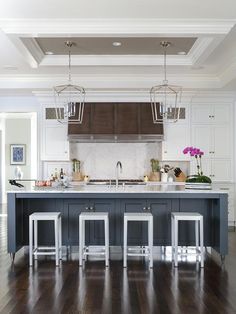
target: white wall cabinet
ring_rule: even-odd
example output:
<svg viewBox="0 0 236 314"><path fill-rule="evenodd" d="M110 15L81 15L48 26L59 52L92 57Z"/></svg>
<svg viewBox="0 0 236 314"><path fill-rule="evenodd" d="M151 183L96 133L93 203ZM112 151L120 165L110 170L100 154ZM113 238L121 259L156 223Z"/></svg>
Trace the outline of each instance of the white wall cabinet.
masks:
<svg viewBox="0 0 236 314"><path fill-rule="evenodd" d="M203 104L194 104L193 103L191 113L192 111L192 123L201 124L209 124L228 123L229 120L230 122L232 112L231 105L232 104L207 104L201 103Z"/></svg>
<svg viewBox="0 0 236 314"><path fill-rule="evenodd" d="M209 177L210 177L213 182L229 182L233 180L233 174L231 160L225 159L212 159L202 158L202 166L203 174ZM196 160L194 158L191 162L191 169L190 174L195 174L197 170L196 164Z"/></svg>
<svg viewBox="0 0 236 314"><path fill-rule="evenodd" d="M42 123L41 146L41 160L48 161L69 161L69 143L67 139L67 125L58 123L58 122L54 116L49 114L52 107L44 106L42 114ZM49 111L46 110L49 109Z"/></svg>
<svg viewBox="0 0 236 314"><path fill-rule="evenodd" d="M192 104L192 111L191 145L199 148L204 151L204 155L202 159L203 173L211 178L215 182L228 182L233 181L234 177L233 172L233 137L232 124L233 110L231 104L214 104L216 105L200 103L202 104ZM194 163L191 161L191 173L194 173Z"/></svg>
<svg viewBox="0 0 236 314"><path fill-rule="evenodd" d="M231 143L232 142L230 129L230 125L226 125L192 125L192 145L197 147L201 149L204 153L206 158L231 158L232 154Z"/></svg>
<svg viewBox="0 0 236 314"><path fill-rule="evenodd" d="M183 150L185 147L190 145L190 140L189 117L189 105L180 105L185 111L182 116L182 119L180 119L175 123L168 123L164 125L164 129L165 139L162 143L162 161L190 161L189 155L184 155Z"/></svg>
<svg viewBox="0 0 236 314"><path fill-rule="evenodd" d="M167 140L163 141L162 144L162 160L177 161L175 160L182 161L188 161L189 159L189 155L184 155L183 153L183 149L187 146L189 146L190 140L189 132L187 129L186 125L181 124L177 125L179 124L174 125L170 124L165 127L165 136Z"/></svg>

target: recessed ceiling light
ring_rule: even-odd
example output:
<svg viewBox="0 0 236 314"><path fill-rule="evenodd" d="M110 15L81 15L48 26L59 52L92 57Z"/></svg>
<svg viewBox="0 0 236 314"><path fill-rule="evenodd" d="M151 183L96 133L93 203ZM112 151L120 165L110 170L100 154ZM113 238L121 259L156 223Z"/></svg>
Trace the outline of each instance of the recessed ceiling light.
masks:
<svg viewBox="0 0 236 314"><path fill-rule="evenodd" d="M117 47L121 46L121 42L114 42L111 44L115 47Z"/></svg>
<svg viewBox="0 0 236 314"><path fill-rule="evenodd" d="M176 54L181 55L186 55L186 52L184 51L180 51Z"/></svg>
<svg viewBox="0 0 236 314"><path fill-rule="evenodd" d="M51 51L46 51L45 54L48 55L52 55L55 54Z"/></svg>

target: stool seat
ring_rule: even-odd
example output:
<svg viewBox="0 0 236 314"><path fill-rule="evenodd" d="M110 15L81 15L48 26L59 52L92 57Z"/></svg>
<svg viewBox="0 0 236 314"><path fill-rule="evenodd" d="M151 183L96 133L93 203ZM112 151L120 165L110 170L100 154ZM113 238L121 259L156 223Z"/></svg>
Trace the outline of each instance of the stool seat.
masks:
<svg viewBox="0 0 236 314"><path fill-rule="evenodd" d="M150 221L148 220L152 219L153 215L150 213L124 213L124 218L129 220L130 221Z"/></svg>
<svg viewBox="0 0 236 314"><path fill-rule="evenodd" d="M104 220L104 219L109 217L109 216L108 212L81 212L80 217L87 220Z"/></svg>
<svg viewBox="0 0 236 314"><path fill-rule="evenodd" d="M147 212L148 213L124 213L124 246L123 267L127 267L127 256L148 256L149 258L149 267L152 268L153 266L153 216L151 213ZM127 243L128 231L128 223L129 221L133 221L148 222L148 248L138 250L142 252L138 252L132 253L129 251L137 251L137 249L129 248Z"/></svg>
<svg viewBox="0 0 236 314"><path fill-rule="evenodd" d="M196 212L172 212L171 215L171 230L172 252L172 257L174 251L174 263L175 267L178 267L178 228L179 230L178 222L180 221L194 221L195 223L195 232L196 250L197 256L201 254L201 267L204 267L203 243L204 242L203 225L203 217L200 213ZM199 248L199 227L200 229L200 251Z"/></svg>
<svg viewBox="0 0 236 314"><path fill-rule="evenodd" d="M61 214L60 212L36 212L30 215L30 217L31 219L36 220L53 220L58 218L62 215Z"/></svg>
<svg viewBox="0 0 236 314"><path fill-rule="evenodd" d="M171 217L177 218L175 219L182 220L193 221L200 220L202 216L202 215L196 212L190 213L192 212L174 212L170 214L173 216Z"/></svg>
<svg viewBox="0 0 236 314"><path fill-rule="evenodd" d="M83 262L83 259L86 259L88 255L104 255L105 257L105 265L109 267L109 213L107 212L81 212L79 216L79 266L82 266ZM85 246L85 222L87 221L104 221L105 246L101 246L99 247L103 250L97 252L97 248L92 250Z"/></svg>
<svg viewBox="0 0 236 314"><path fill-rule="evenodd" d="M59 266L59 259L62 259L62 237L61 216L61 212L34 212L29 217L29 265L32 266L33 264L33 255L36 261L38 255L55 255L56 266ZM55 247L38 246L38 221L54 221ZM34 241L34 246L32 245Z"/></svg>

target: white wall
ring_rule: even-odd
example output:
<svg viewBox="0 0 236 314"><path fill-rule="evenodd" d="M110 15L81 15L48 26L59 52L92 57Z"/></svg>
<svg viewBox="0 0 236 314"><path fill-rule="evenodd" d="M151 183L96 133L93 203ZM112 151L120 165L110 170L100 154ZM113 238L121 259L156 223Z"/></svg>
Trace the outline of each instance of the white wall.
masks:
<svg viewBox="0 0 236 314"><path fill-rule="evenodd" d="M82 161L82 172L94 179L106 179L115 178L115 168L117 161L121 161L123 167L123 171L120 178L129 178L138 179L143 178L144 175L150 173L150 158L156 158L160 159L161 145L160 143L71 143L70 146L71 159L76 158Z"/></svg>
<svg viewBox="0 0 236 314"><path fill-rule="evenodd" d="M20 165L20 167L23 172L25 178L31 178L31 118L18 119L20 118L13 119L15 118L7 118L5 122L5 176L6 188L10 187L9 186L8 180L15 177L14 171L16 166L10 164L10 144L26 144L26 165Z"/></svg>
<svg viewBox="0 0 236 314"><path fill-rule="evenodd" d="M2 172L2 157L3 153L2 142L2 132L0 129L0 205L3 201L2 200L2 177L3 179Z"/></svg>

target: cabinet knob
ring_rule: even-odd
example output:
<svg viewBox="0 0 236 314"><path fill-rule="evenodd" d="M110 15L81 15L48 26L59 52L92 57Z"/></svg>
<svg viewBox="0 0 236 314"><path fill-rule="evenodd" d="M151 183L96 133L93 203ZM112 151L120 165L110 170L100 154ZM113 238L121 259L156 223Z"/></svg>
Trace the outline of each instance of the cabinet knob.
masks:
<svg viewBox="0 0 236 314"><path fill-rule="evenodd" d="M88 211L89 209L89 207L85 207L85 210Z"/></svg>
<svg viewBox="0 0 236 314"><path fill-rule="evenodd" d="M143 211L146 211L146 207L143 207Z"/></svg>
<svg viewBox="0 0 236 314"><path fill-rule="evenodd" d="M150 211L151 209L151 207L148 207L147 210Z"/></svg>
<svg viewBox="0 0 236 314"><path fill-rule="evenodd" d="M89 209L90 211L94 211L94 207L92 206L90 206Z"/></svg>

